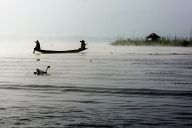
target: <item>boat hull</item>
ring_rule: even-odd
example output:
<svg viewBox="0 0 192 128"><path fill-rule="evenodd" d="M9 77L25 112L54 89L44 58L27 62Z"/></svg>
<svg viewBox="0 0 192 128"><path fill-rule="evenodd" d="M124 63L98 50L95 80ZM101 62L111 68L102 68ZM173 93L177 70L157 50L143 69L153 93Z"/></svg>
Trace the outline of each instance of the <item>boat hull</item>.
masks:
<svg viewBox="0 0 192 128"><path fill-rule="evenodd" d="M82 49L81 48L72 50L61 51L47 50L41 50L37 51L43 54L57 54L61 53L59 54L66 53L77 53L85 50L88 48Z"/></svg>

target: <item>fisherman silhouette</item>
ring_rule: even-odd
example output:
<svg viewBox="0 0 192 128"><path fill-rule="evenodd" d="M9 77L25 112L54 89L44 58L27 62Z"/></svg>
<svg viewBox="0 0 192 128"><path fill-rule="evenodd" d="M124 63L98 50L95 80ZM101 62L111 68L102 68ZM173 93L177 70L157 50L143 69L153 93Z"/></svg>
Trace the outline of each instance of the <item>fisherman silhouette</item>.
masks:
<svg viewBox="0 0 192 128"><path fill-rule="evenodd" d="M33 53L36 51L40 51L41 50L40 43L38 40L34 42L36 43L36 45L34 49Z"/></svg>
<svg viewBox="0 0 192 128"><path fill-rule="evenodd" d="M87 44L86 45L84 40L79 41L81 42L81 49L87 49L85 47Z"/></svg>

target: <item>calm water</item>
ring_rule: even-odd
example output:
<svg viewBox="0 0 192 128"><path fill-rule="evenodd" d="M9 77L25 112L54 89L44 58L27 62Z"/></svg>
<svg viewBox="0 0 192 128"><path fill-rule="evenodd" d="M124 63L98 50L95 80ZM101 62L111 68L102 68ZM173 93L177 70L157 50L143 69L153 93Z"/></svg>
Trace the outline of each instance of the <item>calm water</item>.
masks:
<svg viewBox="0 0 192 128"><path fill-rule="evenodd" d="M170 128L192 128L192 121L192 52L191 48L165 47L136 47L132 46L128 47L115 47L105 44L93 44L89 43L89 49L84 52L76 54L45 55L39 54L32 55L32 46L23 45L23 50L14 49L15 47L5 46L1 48L0 61L0 128L23 128L27 127L32 128L42 127L67 128L93 128L97 127L104 128L125 128L130 127L151 128L155 127ZM36 68L44 69L49 65L52 67L48 71L49 76L35 76L33 73ZM53 48L61 49L61 44L55 45L48 45ZM73 48L64 46L64 49ZM4 48L10 47L9 51Z"/></svg>

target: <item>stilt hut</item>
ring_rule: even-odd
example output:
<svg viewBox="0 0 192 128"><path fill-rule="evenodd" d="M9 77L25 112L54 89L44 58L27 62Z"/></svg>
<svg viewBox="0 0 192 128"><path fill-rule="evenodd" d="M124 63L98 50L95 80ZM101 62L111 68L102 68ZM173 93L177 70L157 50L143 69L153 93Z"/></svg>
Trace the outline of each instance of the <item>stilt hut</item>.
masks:
<svg viewBox="0 0 192 128"><path fill-rule="evenodd" d="M161 38L161 37L154 33L149 34L146 38L146 41L156 41Z"/></svg>

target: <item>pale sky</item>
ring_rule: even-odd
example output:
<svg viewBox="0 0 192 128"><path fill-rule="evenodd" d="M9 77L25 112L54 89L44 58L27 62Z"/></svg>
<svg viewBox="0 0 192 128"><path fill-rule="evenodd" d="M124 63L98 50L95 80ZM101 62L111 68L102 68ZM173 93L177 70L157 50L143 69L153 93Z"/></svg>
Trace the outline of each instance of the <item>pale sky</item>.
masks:
<svg viewBox="0 0 192 128"><path fill-rule="evenodd" d="M192 0L0 0L0 36L31 36L74 37L78 36L81 37L116 37L119 35L129 37L136 36L141 37L153 32L157 33L161 35L166 35L189 36L192 28Z"/></svg>

